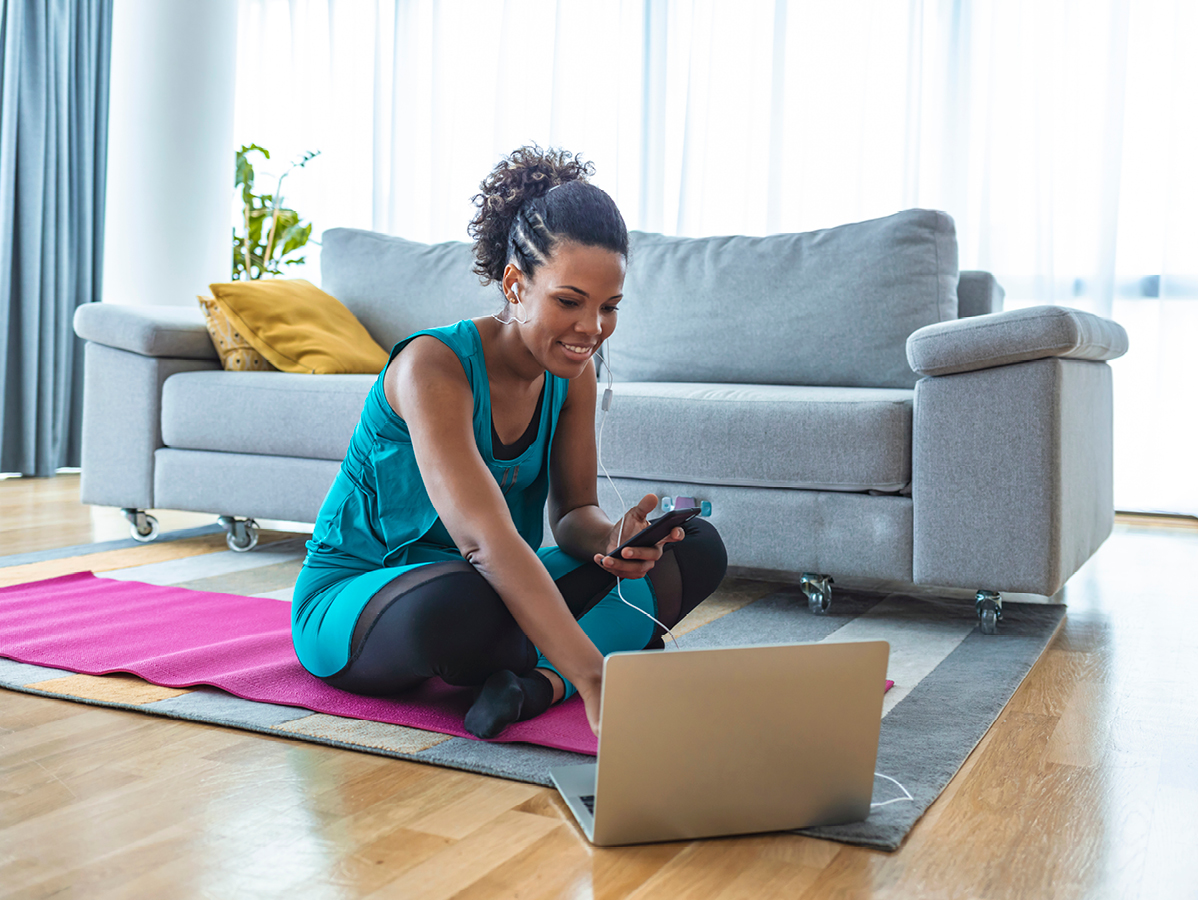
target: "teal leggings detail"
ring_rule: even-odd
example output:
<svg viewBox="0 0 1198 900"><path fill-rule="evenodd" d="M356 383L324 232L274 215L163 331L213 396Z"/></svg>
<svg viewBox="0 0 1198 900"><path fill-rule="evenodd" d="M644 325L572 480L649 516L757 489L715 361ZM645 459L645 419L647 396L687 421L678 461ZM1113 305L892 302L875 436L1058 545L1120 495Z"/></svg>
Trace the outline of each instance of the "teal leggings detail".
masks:
<svg viewBox="0 0 1198 900"><path fill-rule="evenodd" d="M365 571L311 564L311 556L302 569L294 591L292 629L297 656L308 671L354 693L388 694L399 692L435 675L453 684L477 684L499 668L521 673L539 666L561 674L523 634L497 594L457 550L419 542L408 547L404 565ZM654 636L654 623L642 611L656 617L657 602L649 579L623 580L619 588L630 605L621 601L615 588L606 589L612 577L590 560L580 561L554 546L536 552L572 611L583 612L578 624L602 653L644 649ZM375 645L385 638L386 648L363 654L368 636ZM576 688L563 677L568 698ZM596 603L596 584L606 591Z"/></svg>
<svg viewBox="0 0 1198 900"><path fill-rule="evenodd" d="M615 587L577 621L604 657L612 652L644 649L654 636L654 623L645 613L657 618L657 603L650 578L621 580L618 592ZM555 581L584 564L555 547L541 549L538 555ZM549 669L557 673L565 685L565 698L572 696L577 690L538 650L537 667ZM594 566L594 562L586 561L586 565ZM620 592L627 604L620 599Z"/></svg>

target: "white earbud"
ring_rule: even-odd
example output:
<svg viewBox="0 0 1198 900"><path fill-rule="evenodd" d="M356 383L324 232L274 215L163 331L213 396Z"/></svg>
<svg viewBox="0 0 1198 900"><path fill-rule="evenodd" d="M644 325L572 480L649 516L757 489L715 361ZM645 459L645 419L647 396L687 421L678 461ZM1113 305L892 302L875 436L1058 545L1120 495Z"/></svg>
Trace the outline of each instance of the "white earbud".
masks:
<svg viewBox="0 0 1198 900"><path fill-rule="evenodd" d="M508 306L503 312L509 314L505 316L498 313L492 314L492 318L506 325L511 324L514 322L523 325L528 323L529 319L526 311L524 318L517 317L513 311L521 301L519 294L519 282L512 282L511 291L516 300L507 300Z"/></svg>

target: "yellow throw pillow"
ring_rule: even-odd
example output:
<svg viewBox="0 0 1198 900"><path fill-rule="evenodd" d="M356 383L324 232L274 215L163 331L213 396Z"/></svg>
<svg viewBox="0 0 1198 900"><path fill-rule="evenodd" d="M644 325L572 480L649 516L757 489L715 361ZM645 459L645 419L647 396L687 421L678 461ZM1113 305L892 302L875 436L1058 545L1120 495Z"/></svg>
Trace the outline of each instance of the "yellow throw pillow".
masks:
<svg viewBox="0 0 1198 900"><path fill-rule="evenodd" d="M237 331L272 365L285 372L323 374L380 373L387 363L390 355L371 336L351 312L335 298L303 279L263 279L210 284L215 300Z"/></svg>
<svg viewBox="0 0 1198 900"><path fill-rule="evenodd" d="M197 296L205 317L205 323L225 370L234 371L278 371L239 334L213 298Z"/></svg>

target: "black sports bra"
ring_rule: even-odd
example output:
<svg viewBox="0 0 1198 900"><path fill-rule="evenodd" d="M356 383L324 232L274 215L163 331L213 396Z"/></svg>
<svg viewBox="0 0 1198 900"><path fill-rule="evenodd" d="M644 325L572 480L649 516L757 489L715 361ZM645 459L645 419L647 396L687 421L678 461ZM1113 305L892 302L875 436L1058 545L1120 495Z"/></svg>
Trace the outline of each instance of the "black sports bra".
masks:
<svg viewBox="0 0 1198 900"><path fill-rule="evenodd" d="M537 437L545 393L544 382L532 418L524 433L512 444L502 444L496 432L493 419L491 424L492 450L492 456L497 460L509 460L517 458L529 448Z"/></svg>

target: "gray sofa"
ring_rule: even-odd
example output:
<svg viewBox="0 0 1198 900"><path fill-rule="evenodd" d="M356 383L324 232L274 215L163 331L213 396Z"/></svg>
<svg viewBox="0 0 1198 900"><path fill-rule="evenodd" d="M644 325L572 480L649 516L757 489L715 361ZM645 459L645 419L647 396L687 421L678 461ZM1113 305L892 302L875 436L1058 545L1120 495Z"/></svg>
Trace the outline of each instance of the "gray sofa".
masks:
<svg viewBox="0 0 1198 900"><path fill-rule="evenodd" d="M1003 291L986 272L958 272L954 225L944 212L909 210L889 217L805 234L691 239L634 232L619 326L605 349L617 383L603 441L603 460L628 503L646 493L708 501L736 569L799 578L814 612L826 610L835 575L974 592L984 631L995 631L1003 591L1054 595L1105 539L1113 525L1111 373L1105 362L1126 352L1126 333L1112 321L1056 306L1001 312ZM254 517L312 522L340 464L373 376L222 372L198 309L96 303L78 308L74 328L86 343L82 502L124 508L137 535L153 539L147 508L218 513L234 548L249 549L256 540ZM334 228L322 237L322 287L347 305L385 349L416 330L498 310L498 290L477 284L467 243L427 245L366 231ZM615 515L616 496L601 478L600 502Z"/></svg>

